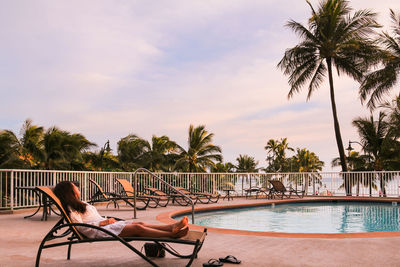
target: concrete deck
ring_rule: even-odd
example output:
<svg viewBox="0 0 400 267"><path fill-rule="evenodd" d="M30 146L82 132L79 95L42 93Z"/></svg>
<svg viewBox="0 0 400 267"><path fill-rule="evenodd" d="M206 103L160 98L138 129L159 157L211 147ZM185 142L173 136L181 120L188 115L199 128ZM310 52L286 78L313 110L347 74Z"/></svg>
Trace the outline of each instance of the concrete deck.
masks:
<svg viewBox="0 0 400 267"><path fill-rule="evenodd" d="M242 260L242 264L237 266L400 266L400 237L351 238L341 239L313 238L289 238L262 236L225 234L211 231L208 235L199 256L194 262L192 266L201 266L210 259L233 255ZM25 211L12 214L0 214L0 266L34 266L37 250L43 237L60 218L55 215L51 215L48 221L40 221L41 214L24 220L22 216L29 215L32 211ZM66 260L67 247L52 248L44 250L41 259L41 266L147 266L148 264L138 256L117 242L73 245L71 261ZM185 207L169 206L165 208L149 209L145 211L138 211L138 221L144 221L150 223L161 223L156 218L160 213L173 212ZM123 206L118 210L108 209L104 206L98 206L99 212L104 215L120 217L126 219L132 218L133 211ZM167 255L166 258L154 260L161 266L183 266L187 263L187 259L180 259ZM260 202L265 202L265 200L245 199L236 199L232 201L219 201L218 205L230 205ZM130 243L140 249L144 242ZM212 205L196 205L196 207L207 207ZM230 264L226 264L223 266L236 266Z"/></svg>

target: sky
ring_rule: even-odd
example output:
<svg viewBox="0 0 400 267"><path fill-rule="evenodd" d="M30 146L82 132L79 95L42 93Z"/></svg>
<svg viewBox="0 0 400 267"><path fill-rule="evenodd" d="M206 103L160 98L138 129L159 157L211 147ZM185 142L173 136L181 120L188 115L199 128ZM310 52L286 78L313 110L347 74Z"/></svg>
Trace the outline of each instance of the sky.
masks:
<svg viewBox="0 0 400 267"><path fill-rule="evenodd" d="M327 82L323 83L310 100L306 102L306 89L288 100L289 86L286 78L276 66L286 50L297 44L299 40L295 34L284 26L289 18L305 24L310 16L310 7L303 0L155 0L151 1L53 0L3 1L0 11L0 97L0 129L7 129L18 133L24 121L30 117L35 125L47 127L55 126L74 133L81 133L100 148L108 139L115 154L118 141L131 133L149 140L154 136L166 135L186 149L189 125L206 125L206 130L214 134L214 144L221 147L225 162L235 162L239 155L247 154L258 160L260 167L265 167L266 152L264 148L269 139L287 138L292 148L306 148L316 153L325 164L324 171L335 170L329 162L338 155ZM345 76L334 76L337 109L345 149L349 140L358 141L358 135L351 123L354 118L369 116L369 112L358 99L358 83ZM378 13L378 21L385 26L390 26L389 7L400 12L400 0L352 0L349 5L355 9L371 9ZM317 6L318 1L311 0L312 5ZM356 151L361 148L353 144Z"/></svg>

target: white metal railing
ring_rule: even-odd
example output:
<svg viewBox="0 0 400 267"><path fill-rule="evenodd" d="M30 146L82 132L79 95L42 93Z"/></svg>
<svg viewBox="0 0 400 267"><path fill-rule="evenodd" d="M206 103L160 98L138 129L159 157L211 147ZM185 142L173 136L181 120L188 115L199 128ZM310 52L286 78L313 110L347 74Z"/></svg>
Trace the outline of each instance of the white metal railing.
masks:
<svg viewBox="0 0 400 267"><path fill-rule="evenodd" d="M180 186L190 189L213 193L223 193L223 189L233 189L238 196L243 196L245 189L252 187L269 187L268 180L279 179L287 186L305 190L306 195L332 194L334 196L343 196L347 195L371 197L400 197L400 171L390 172L350 172L346 173L334 172L288 173L155 173L162 181L156 179L147 173L137 173L137 180L136 189L139 194L147 187L155 187L168 193L172 190L162 180L173 186ZM0 209L10 209L31 207L39 205L39 200L33 191L17 189L21 187L44 185L53 186L62 180L79 181L82 199L88 201L96 190L88 179L93 179L102 186L105 191L112 192L121 192L120 184L115 183L116 179L126 179L133 183L133 172L96 172L74 171L32 170L15 170L0 170Z"/></svg>

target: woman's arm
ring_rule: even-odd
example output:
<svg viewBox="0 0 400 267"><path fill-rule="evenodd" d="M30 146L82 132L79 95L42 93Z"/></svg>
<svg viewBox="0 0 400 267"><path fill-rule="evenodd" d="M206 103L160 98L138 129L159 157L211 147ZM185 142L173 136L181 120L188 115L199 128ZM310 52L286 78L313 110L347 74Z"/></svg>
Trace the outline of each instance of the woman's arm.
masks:
<svg viewBox="0 0 400 267"><path fill-rule="evenodd" d="M103 221L102 220L99 224L100 228L101 226L105 226L116 222L117 221L113 218L108 218L110 219L107 219Z"/></svg>

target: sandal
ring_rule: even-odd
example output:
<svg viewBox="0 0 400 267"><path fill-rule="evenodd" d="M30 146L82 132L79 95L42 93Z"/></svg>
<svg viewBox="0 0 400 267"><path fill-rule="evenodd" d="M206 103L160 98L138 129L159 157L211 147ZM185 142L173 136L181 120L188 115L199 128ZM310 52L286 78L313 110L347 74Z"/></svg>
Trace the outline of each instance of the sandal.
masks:
<svg viewBox="0 0 400 267"><path fill-rule="evenodd" d="M239 260L235 257L231 255L229 255L224 258L219 258L219 261L222 262L236 264L240 264L241 262L241 260Z"/></svg>
<svg viewBox="0 0 400 267"><path fill-rule="evenodd" d="M223 264L222 262L216 259L210 259L207 263L203 263L203 267L216 266L222 266Z"/></svg>

